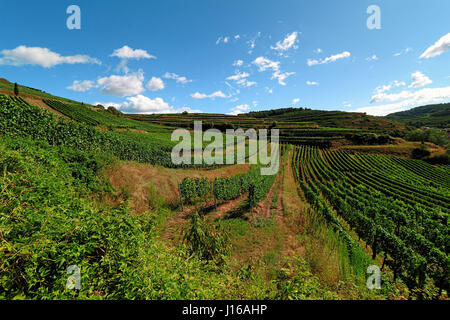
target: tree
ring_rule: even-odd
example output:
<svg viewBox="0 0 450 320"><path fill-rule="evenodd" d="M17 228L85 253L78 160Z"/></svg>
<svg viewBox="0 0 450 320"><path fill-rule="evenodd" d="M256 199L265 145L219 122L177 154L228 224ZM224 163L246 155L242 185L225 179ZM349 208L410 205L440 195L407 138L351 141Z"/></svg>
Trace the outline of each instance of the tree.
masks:
<svg viewBox="0 0 450 320"><path fill-rule="evenodd" d="M14 88L14 93L17 97L19 95L19 91L17 83L15 83Z"/></svg>

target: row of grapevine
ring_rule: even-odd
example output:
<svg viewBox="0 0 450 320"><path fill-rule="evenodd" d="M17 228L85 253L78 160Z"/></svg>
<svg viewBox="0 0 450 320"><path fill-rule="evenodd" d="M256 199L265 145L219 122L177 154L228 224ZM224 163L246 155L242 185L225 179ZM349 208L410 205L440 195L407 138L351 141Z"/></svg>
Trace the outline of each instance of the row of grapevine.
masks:
<svg viewBox="0 0 450 320"><path fill-rule="evenodd" d="M77 108L73 106L54 100L43 100L48 106L68 117L73 120L89 125L93 125L94 126L99 125L99 122L90 117L86 114L85 110L77 110Z"/></svg>
<svg viewBox="0 0 450 320"><path fill-rule="evenodd" d="M216 200L223 201L234 199L245 193L249 192L249 196L248 203L250 207L255 207L271 188L275 180L276 175L262 175L260 171L260 167L256 165L256 167L247 172L230 177L223 177L217 178L212 182L205 178L184 178L180 185L180 189L181 197L188 202L193 202L195 199L208 197L214 197Z"/></svg>
<svg viewBox="0 0 450 320"><path fill-rule="evenodd" d="M26 137L37 140L45 141L52 145L58 146L59 145L73 148L78 150L106 152L114 155L123 160L132 160L140 162L145 162L162 165L168 167L173 167L170 154L172 149L168 147L161 147L157 145L151 145L139 142L125 135L113 132L102 132L92 127L61 119L59 121L50 113L33 106L15 101L4 95L0 95L0 134L4 134L15 137Z"/></svg>
<svg viewBox="0 0 450 320"><path fill-rule="evenodd" d="M439 189L432 187L422 190L419 183L424 181L414 173L391 169L387 172L395 172L388 177L383 176L380 165L368 166L366 161L360 161L361 155L353 156L341 151L324 151L310 147L301 147L297 151L294 161L294 167L306 197L333 225L338 225L339 219L334 213L341 216L360 237L371 246L374 259L379 253L384 253L384 259L394 272L395 277L401 277L410 288L423 288L427 279L431 279L438 288L448 290L450 264L448 256L449 249L448 206L445 196L448 191L444 187ZM393 179L401 171L404 178L411 177L414 183L408 184L403 180ZM320 208L330 205L334 210ZM374 157L369 161L375 161Z"/></svg>

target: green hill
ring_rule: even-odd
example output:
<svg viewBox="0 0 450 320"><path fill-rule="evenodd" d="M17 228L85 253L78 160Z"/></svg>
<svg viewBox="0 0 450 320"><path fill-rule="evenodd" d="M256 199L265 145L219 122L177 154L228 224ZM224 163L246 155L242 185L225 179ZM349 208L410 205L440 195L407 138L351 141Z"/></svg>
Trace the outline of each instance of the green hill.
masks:
<svg viewBox="0 0 450 320"><path fill-rule="evenodd" d="M437 104L429 105L418 107L405 111L393 113L384 117L387 119L397 121L404 123L408 125L419 127L424 126L439 128L450 128L450 103L444 103L442 104Z"/></svg>

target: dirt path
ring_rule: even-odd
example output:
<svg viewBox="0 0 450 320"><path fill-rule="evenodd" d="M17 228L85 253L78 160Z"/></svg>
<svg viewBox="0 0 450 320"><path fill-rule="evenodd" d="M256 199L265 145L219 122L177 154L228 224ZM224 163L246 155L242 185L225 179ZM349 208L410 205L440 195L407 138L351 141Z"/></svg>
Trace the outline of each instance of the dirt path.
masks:
<svg viewBox="0 0 450 320"><path fill-rule="evenodd" d="M286 256L303 255L304 249L296 237L303 232L305 222L303 213L304 205L302 199L298 196L297 189L297 184L291 163L292 151L291 151L286 158L281 183L281 188L279 196L279 203L277 211L277 221L282 231L285 235L285 238L283 242L282 255Z"/></svg>
<svg viewBox="0 0 450 320"><path fill-rule="evenodd" d="M278 187L278 182L281 180L282 176L279 172L271 188L268 192L263 200L259 202L257 206L250 211L251 217L251 219L264 218L266 219L271 217L271 213L273 209L272 208L272 201L273 195ZM280 204L278 200L277 204L277 208L280 208ZM279 194L277 198L280 198ZM281 190L279 193L281 194Z"/></svg>

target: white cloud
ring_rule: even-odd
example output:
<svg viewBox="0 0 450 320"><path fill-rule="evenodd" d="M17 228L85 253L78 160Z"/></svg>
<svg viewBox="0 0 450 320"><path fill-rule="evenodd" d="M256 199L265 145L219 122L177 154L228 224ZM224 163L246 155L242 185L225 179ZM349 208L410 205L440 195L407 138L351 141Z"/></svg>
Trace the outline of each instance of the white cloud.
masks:
<svg viewBox="0 0 450 320"><path fill-rule="evenodd" d="M372 96L370 103L371 101L371 103L383 101L387 102L391 102L409 98L412 96L412 92L405 90L404 90L399 93L390 93L392 94L384 93L378 93Z"/></svg>
<svg viewBox="0 0 450 320"><path fill-rule="evenodd" d="M356 109L355 112L365 112L372 115L381 116L391 113L406 110L416 106L447 101L450 99L450 87L445 87L441 88L425 88L415 91L411 91L405 90L399 93L391 94L386 94L384 93L373 96L371 102L389 102L386 104L375 106L370 106Z"/></svg>
<svg viewBox="0 0 450 320"><path fill-rule="evenodd" d="M318 49L314 50L314 52L320 54L318 53L322 53L322 49L320 48L316 48Z"/></svg>
<svg viewBox="0 0 450 320"><path fill-rule="evenodd" d="M343 106L348 108L353 106L352 105L352 104L346 101L344 101L343 104Z"/></svg>
<svg viewBox="0 0 450 320"><path fill-rule="evenodd" d="M312 66L322 64L324 64L337 61L337 60L350 57L351 55L351 53L347 51L344 51L344 52L334 55L331 56L324 59L317 60L315 59L309 59L307 60L307 64L308 66Z"/></svg>
<svg viewBox="0 0 450 320"><path fill-rule="evenodd" d="M292 47L295 49L299 47L295 44L298 42L297 35L298 37L298 33L296 32L291 32L293 33L287 35L283 40L282 42L279 41L277 42L275 47L272 47L271 45L271 49L279 51L286 51L290 49Z"/></svg>
<svg viewBox="0 0 450 320"><path fill-rule="evenodd" d="M294 72L288 72L282 73L280 70L280 62L271 61L271 60L261 56L257 58L252 62L257 66L258 66L258 71L262 72L268 69L272 69L273 73L272 75L272 79L277 79L279 84L281 85L285 85L287 84L283 81L286 79L290 76L294 74Z"/></svg>
<svg viewBox="0 0 450 320"><path fill-rule="evenodd" d="M301 100L299 98L295 98L292 100L292 104L296 104Z"/></svg>
<svg viewBox="0 0 450 320"><path fill-rule="evenodd" d="M220 44L221 42L225 44L229 42L230 42L231 38L228 36L220 36L216 41L216 45ZM238 34L236 39L236 36L234 37L236 40L240 38L240 37Z"/></svg>
<svg viewBox="0 0 450 320"><path fill-rule="evenodd" d="M235 75L227 77L226 80L230 80L234 81L238 84L246 87L250 87L257 84L253 81L248 81L247 77L249 77L249 74L245 72L241 73L237 72Z"/></svg>
<svg viewBox="0 0 450 320"><path fill-rule="evenodd" d="M88 63L97 64L101 64L100 60L84 55L63 56L46 48L36 47L29 47L22 45L14 49L10 50L1 50L0 65L22 66L23 65L37 65L48 68L61 64L83 64Z"/></svg>
<svg viewBox="0 0 450 320"><path fill-rule="evenodd" d="M152 91L156 91L164 89L165 87L164 83L162 79L158 77L152 77L150 81L147 84L147 88Z"/></svg>
<svg viewBox="0 0 450 320"><path fill-rule="evenodd" d="M358 108L353 112L360 112L375 116L384 116L391 113L407 110L407 109L409 102L407 101L405 102L377 106L373 106Z"/></svg>
<svg viewBox="0 0 450 320"><path fill-rule="evenodd" d="M432 83L432 80L422 73L418 71L411 75L413 81L409 87L410 88L417 88L425 86Z"/></svg>
<svg viewBox="0 0 450 320"><path fill-rule="evenodd" d="M66 88L74 91L83 92L90 90L92 88L96 87L96 84L92 81L88 80L82 81L75 80L72 85Z"/></svg>
<svg viewBox="0 0 450 320"><path fill-rule="evenodd" d="M235 75L227 77L226 79L229 80L238 81L245 78L249 76L249 74L244 72L242 73L236 73Z"/></svg>
<svg viewBox="0 0 450 320"><path fill-rule="evenodd" d="M377 87L374 91L376 94L380 94L388 91L395 87L405 86L406 84L405 82L401 82L396 80L387 85L382 85Z"/></svg>
<svg viewBox="0 0 450 320"><path fill-rule="evenodd" d="M192 80L188 80L185 76L180 76L174 73L170 73L166 72L164 76L164 78L169 79L174 79L178 83L184 84L192 82Z"/></svg>
<svg viewBox="0 0 450 320"><path fill-rule="evenodd" d="M252 54L253 52L254 47L255 49L256 44L256 40L261 37L261 32L258 32L255 37L254 37L248 41L247 42L247 43L250 47L250 51L249 49L248 54Z"/></svg>
<svg viewBox="0 0 450 320"><path fill-rule="evenodd" d="M285 80L290 76L296 73L294 72L288 72L282 73L278 71L275 71L272 76L272 79L277 79L279 84L283 86L287 84L283 81Z"/></svg>
<svg viewBox="0 0 450 320"><path fill-rule="evenodd" d="M279 66L280 62L275 62L268 59L264 57L261 56L257 58L252 62L257 66L258 66L258 70L261 72L267 70L267 69L271 69L274 71L275 71L279 70Z"/></svg>
<svg viewBox="0 0 450 320"><path fill-rule="evenodd" d="M126 74L130 71L127 65L127 59L122 59L118 66L116 67L115 71L118 72L124 72Z"/></svg>
<svg viewBox="0 0 450 320"><path fill-rule="evenodd" d="M102 93L107 94L118 96L127 96L139 94L145 90L143 86L144 77L142 70L134 74L122 76L114 75L108 77L104 77L97 80L98 85L102 87Z"/></svg>
<svg viewBox="0 0 450 320"><path fill-rule="evenodd" d="M319 85L319 83L315 81L306 81L306 84L311 86L318 85Z"/></svg>
<svg viewBox="0 0 450 320"><path fill-rule="evenodd" d="M143 58L150 59L156 59L156 57L152 55L149 54L146 50L138 49L133 49L126 45L121 48L117 49L116 48L111 56L116 57L123 59L139 59Z"/></svg>
<svg viewBox="0 0 450 320"><path fill-rule="evenodd" d="M106 108L110 107L111 106L117 109L120 109L121 105L121 104L113 102L94 102L92 105L96 106L100 104L101 105L105 107Z"/></svg>
<svg viewBox="0 0 450 320"><path fill-rule="evenodd" d="M127 113L147 114L156 113L180 113L186 111L193 113L202 112L199 110L193 110L188 107L184 107L177 109L170 105L161 98L157 98L153 99L147 97L139 94L133 97L128 97L126 101L120 104L118 103L109 103L95 102L94 105L100 104L106 107L112 106L121 111Z"/></svg>
<svg viewBox="0 0 450 320"><path fill-rule="evenodd" d="M161 98L151 99L145 96L141 95L136 96L127 98L127 102L124 102L120 108L122 110L127 112L136 113L168 113L175 109L171 106Z"/></svg>
<svg viewBox="0 0 450 320"><path fill-rule="evenodd" d="M244 61L243 63L243 60L236 60L233 64L233 66L239 67L243 65Z"/></svg>
<svg viewBox="0 0 450 320"><path fill-rule="evenodd" d="M244 105L238 105L233 108L229 113L226 114L230 115L236 115L247 112L250 108L251 107L247 104L242 104Z"/></svg>
<svg viewBox="0 0 450 320"><path fill-rule="evenodd" d="M242 37L239 35L240 34L234 36L235 41L236 40L238 40Z"/></svg>
<svg viewBox="0 0 450 320"><path fill-rule="evenodd" d="M374 61L378 60L378 57L374 54L371 56L366 58L366 61Z"/></svg>
<svg viewBox="0 0 450 320"><path fill-rule="evenodd" d="M394 56L398 56L409 53L411 50L412 52L412 48L407 47L409 48L404 49L399 52L395 53Z"/></svg>
<svg viewBox="0 0 450 320"><path fill-rule="evenodd" d="M213 93L208 95L206 94L197 92L193 94L191 94L191 97L194 99L203 99L208 98L213 100L216 98L226 98L227 96L221 91L217 91Z"/></svg>
<svg viewBox="0 0 450 320"><path fill-rule="evenodd" d="M445 51L450 50L450 33L448 33L442 37L435 43L424 51L424 53L419 57L422 58L428 58L426 59L433 57L438 56L444 53Z"/></svg>

